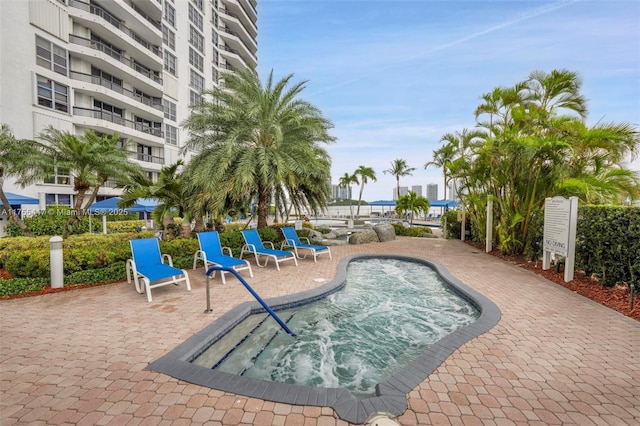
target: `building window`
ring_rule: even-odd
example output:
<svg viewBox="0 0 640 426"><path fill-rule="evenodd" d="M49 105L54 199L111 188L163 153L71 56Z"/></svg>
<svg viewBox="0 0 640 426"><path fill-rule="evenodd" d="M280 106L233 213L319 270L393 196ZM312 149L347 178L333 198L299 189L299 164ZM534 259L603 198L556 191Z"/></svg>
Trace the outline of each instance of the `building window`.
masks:
<svg viewBox="0 0 640 426"><path fill-rule="evenodd" d="M175 76L176 74L176 57L172 54L165 50L164 53L164 69L170 73Z"/></svg>
<svg viewBox="0 0 640 426"><path fill-rule="evenodd" d="M98 68L92 66L91 72L92 76L92 81L94 84L98 84L111 89L119 93L123 93L123 82L121 79L117 78L110 74L105 72Z"/></svg>
<svg viewBox="0 0 640 426"><path fill-rule="evenodd" d="M177 146L178 144L178 135L177 128L168 124L165 124L165 142L168 144Z"/></svg>
<svg viewBox="0 0 640 426"><path fill-rule="evenodd" d="M66 50L58 46L43 38L36 36L36 62L37 64L55 72L66 76L68 71L67 52Z"/></svg>
<svg viewBox="0 0 640 426"><path fill-rule="evenodd" d="M153 147L140 144L138 144L137 147L137 159L141 161L150 162L152 162L153 158L152 157L152 148Z"/></svg>
<svg viewBox="0 0 640 426"><path fill-rule="evenodd" d="M199 92L202 92L204 89L204 77L203 77L195 71L193 70L194 69L190 70L190 86L195 89Z"/></svg>
<svg viewBox="0 0 640 426"><path fill-rule="evenodd" d="M219 66L219 54L218 52L214 47L213 52L213 61L216 66Z"/></svg>
<svg viewBox="0 0 640 426"><path fill-rule="evenodd" d="M163 42L164 44L173 50L175 50L175 36L174 32L170 30L167 26L163 24L162 26Z"/></svg>
<svg viewBox="0 0 640 426"><path fill-rule="evenodd" d="M135 129L143 132L157 136L162 136L162 123L158 122L154 122L150 120L137 116L135 118Z"/></svg>
<svg viewBox="0 0 640 426"><path fill-rule="evenodd" d="M50 170L50 175L43 179L43 183L50 184L67 185L71 184L70 180L70 176L69 169L65 169L56 167L52 167Z"/></svg>
<svg viewBox="0 0 640 426"><path fill-rule="evenodd" d="M67 206L72 207L72 196L69 194L45 194L45 204L47 205L54 204Z"/></svg>
<svg viewBox="0 0 640 426"><path fill-rule="evenodd" d="M67 113L69 112L68 87L60 84L48 78L37 75L37 101L38 105L48 108Z"/></svg>
<svg viewBox="0 0 640 426"><path fill-rule="evenodd" d="M203 11L203 0L192 0L193 2L200 11Z"/></svg>
<svg viewBox="0 0 640 426"><path fill-rule="evenodd" d="M164 17L165 21L169 23L172 27L176 28L175 21L175 8L166 2L165 3L165 10Z"/></svg>
<svg viewBox="0 0 640 426"><path fill-rule="evenodd" d="M176 121L176 104L172 102L165 99L164 102L165 102L164 117L169 120Z"/></svg>
<svg viewBox="0 0 640 426"><path fill-rule="evenodd" d="M192 90L190 90L190 106L197 105L201 103L202 103L202 97L199 93Z"/></svg>
<svg viewBox="0 0 640 426"><path fill-rule="evenodd" d="M198 29L202 31L203 29L203 20L202 16L192 4L190 2L189 6L189 10L188 13L189 19Z"/></svg>
<svg viewBox="0 0 640 426"><path fill-rule="evenodd" d="M217 85L219 83L218 76L218 70L214 67L212 67L212 79L213 83Z"/></svg>
<svg viewBox="0 0 640 426"><path fill-rule="evenodd" d="M189 51L189 63L197 69L202 72L203 70L203 57L199 54L192 48L190 46Z"/></svg>
<svg viewBox="0 0 640 426"><path fill-rule="evenodd" d="M204 50L204 38L192 25L190 28L190 38L189 42L197 49L201 52L205 51Z"/></svg>
<svg viewBox="0 0 640 426"><path fill-rule="evenodd" d="M219 43L218 37L219 37L217 32L213 27L212 29L212 39L214 46L216 46L217 47Z"/></svg>

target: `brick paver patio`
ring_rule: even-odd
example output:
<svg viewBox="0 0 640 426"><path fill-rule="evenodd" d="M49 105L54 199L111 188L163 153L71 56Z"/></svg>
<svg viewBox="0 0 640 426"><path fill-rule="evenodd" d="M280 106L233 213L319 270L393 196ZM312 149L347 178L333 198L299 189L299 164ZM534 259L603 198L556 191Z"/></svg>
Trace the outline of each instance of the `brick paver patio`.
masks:
<svg viewBox="0 0 640 426"><path fill-rule="evenodd" d="M246 279L265 299L320 286L319 279L331 280L341 258L358 253L393 253L424 257L444 265L452 274L496 303L502 311L501 322L487 333L466 343L409 394L409 409L394 421L402 425L452 424L475 425L635 425L640 424L640 323L599 305L572 292L457 241L400 237L392 242L332 247L333 259L301 260L299 266L283 264L279 273L271 263L267 268L254 267L254 278ZM151 363L239 303L250 300L250 294L230 276L225 287L217 276L212 289L213 314L205 314L204 269L191 270L192 292L171 286L154 289L152 304L126 283L0 302L0 421L1 425L30 424L125 425L196 424L219 425L347 425L328 407L295 406L249 398L191 384L145 369Z"/></svg>

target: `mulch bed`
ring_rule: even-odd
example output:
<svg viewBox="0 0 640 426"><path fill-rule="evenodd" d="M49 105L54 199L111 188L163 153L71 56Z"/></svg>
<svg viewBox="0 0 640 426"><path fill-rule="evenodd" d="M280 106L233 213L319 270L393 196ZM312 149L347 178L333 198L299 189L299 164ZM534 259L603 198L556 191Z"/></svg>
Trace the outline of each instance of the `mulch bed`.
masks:
<svg viewBox="0 0 640 426"><path fill-rule="evenodd" d="M560 285L573 291L596 302L636 320L640 322L640 292L636 292L635 299L634 309L630 310L630 290L628 286L620 285L612 287L606 287L602 285L594 278L587 276L581 271L575 271L573 280L569 282L564 282L564 274L563 270L557 273L554 265L549 270L542 270L542 261L536 262L530 261L523 256L510 256L501 254L499 250L493 250L489 254L522 268L533 272L558 285ZM466 243L484 251L484 244L467 241Z"/></svg>

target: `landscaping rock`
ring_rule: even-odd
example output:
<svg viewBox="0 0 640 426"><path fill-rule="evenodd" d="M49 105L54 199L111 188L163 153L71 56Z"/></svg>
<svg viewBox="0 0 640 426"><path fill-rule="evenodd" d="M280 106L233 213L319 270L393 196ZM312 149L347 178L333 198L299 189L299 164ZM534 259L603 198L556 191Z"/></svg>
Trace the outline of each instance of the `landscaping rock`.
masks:
<svg viewBox="0 0 640 426"><path fill-rule="evenodd" d="M363 230L362 232L358 232L353 234L349 237L349 244L364 244L374 242L379 242L378 234L373 230Z"/></svg>
<svg viewBox="0 0 640 426"><path fill-rule="evenodd" d="M395 231L392 225L388 224L380 224L373 227L373 231L377 234L378 240L381 242L392 241L396 239Z"/></svg>
<svg viewBox="0 0 640 426"><path fill-rule="evenodd" d="M324 235L319 232L314 230L310 230L309 233L308 237L311 243L317 242L315 243L319 242L324 239L329 238L331 238Z"/></svg>

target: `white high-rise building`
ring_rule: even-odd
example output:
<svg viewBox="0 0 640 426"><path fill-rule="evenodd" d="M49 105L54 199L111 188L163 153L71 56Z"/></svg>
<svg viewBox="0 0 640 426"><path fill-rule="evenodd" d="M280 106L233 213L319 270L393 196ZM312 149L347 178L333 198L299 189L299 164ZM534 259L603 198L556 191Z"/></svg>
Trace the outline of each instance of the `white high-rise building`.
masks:
<svg viewBox="0 0 640 426"><path fill-rule="evenodd" d="M422 197L422 185L414 185L411 187L411 191L415 193L417 196Z"/></svg>
<svg viewBox="0 0 640 426"><path fill-rule="evenodd" d="M408 187L404 186L400 186L399 188L400 196L402 196L407 195L409 190ZM393 196L392 200L397 201L398 199L398 187L394 187L393 192Z"/></svg>
<svg viewBox="0 0 640 426"><path fill-rule="evenodd" d="M436 184L427 184L426 188L427 198L430 201L434 201L438 200L438 185Z"/></svg>
<svg viewBox="0 0 640 426"><path fill-rule="evenodd" d="M175 163L188 136L179 126L189 116L189 106L201 99L201 91L212 88L228 72L245 67L257 67L257 25L256 0L21 0L17 1L0 1L0 123L9 125L16 139L34 139L48 126L80 135L90 129L102 134L116 134L129 143L131 160L141 165L149 177L155 180L162 167ZM50 203L73 205L73 183L68 171L57 170L52 179L21 189L11 179L5 182L3 189L39 199L41 208ZM111 181L100 190L101 196L118 194Z"/></svg>

